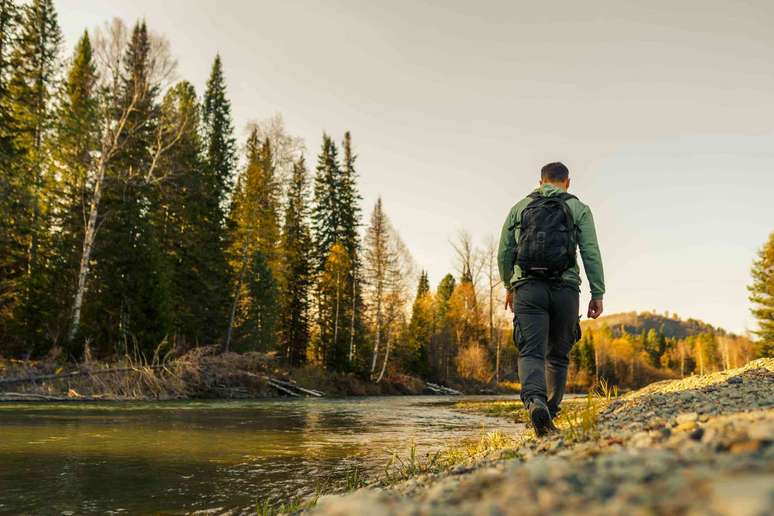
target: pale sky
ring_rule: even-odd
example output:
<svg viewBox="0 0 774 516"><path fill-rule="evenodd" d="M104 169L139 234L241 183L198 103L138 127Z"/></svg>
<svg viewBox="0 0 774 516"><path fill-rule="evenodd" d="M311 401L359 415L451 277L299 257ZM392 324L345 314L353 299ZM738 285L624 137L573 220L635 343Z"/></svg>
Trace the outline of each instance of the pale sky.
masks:
<svg viewBox="0 0 774 516"><path fill-rule="evenodd" d="M192 82L201 94L216 51L221 53L240 140L247 122L282 113L289 132L305 139L310 163L314 163L323 130L339 140L350 129L357 154L365 219L380 194L387 212L420 267L428 269L433 287L454 266L450 241L460 228L468 230L479 243L498 233L509 208L537 184L540 166L549 161L563 160L571 170L571 190L593 208L606 270L606 312L655 309L698 318L738 333L754 327L746 292L751 262L774 226L774 2L767 0L631 1L391 1L57 0L68 52L81 32L117 16L130 23L143 16L152 30L167 37L179 62L179 76ZM590 298L584 277L582 303Z"/></svg>

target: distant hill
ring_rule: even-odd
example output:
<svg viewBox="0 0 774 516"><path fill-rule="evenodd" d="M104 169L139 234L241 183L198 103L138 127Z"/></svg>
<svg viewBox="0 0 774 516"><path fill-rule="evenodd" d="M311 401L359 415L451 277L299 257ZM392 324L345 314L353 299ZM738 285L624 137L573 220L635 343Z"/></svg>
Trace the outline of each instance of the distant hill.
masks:
<svg viewBox="0 0 774 516"><path fill-rule="evenodd" d="M583 329L589 329L596 330L608 325L615 336L620 336L622 330L631 334L639 334L653 329L657 332L661 332L668 338L674 337L680 339L702 333L713 333L717 335L727 335L726 331L699 320L693 319L679 319L674 314L670 316L651 312L628 312L603 316L595 320L583 320L581 324Z"/></svg>

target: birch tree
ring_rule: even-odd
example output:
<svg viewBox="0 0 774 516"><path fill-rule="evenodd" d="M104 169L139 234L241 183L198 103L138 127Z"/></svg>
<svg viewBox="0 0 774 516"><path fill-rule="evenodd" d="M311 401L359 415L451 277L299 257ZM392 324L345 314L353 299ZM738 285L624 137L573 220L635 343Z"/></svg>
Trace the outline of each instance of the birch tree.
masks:
<svg viewBox="0 0 774 516"><path fill-rule="evenodd" d="M408 253L383 210L381 197L379 198L372 213L365 237L363 275L366 299L368 303L373 336L373 342L370 372L373 378L376 372L378 358L383 340L386 336L386 348L381 370L375 379L378 383L383 377L389 358L392 340L391 335L392 324L405 313L406 299L406 279L410 263Z"/></svg>

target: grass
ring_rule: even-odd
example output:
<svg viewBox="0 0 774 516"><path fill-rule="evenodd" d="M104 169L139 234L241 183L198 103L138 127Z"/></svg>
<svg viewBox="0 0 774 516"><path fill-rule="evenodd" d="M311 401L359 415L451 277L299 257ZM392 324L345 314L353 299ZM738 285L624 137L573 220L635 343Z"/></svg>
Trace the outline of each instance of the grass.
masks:
<svg viewBox="0 0 774 516"><path fill-rule="evenodd" d="M558 419L559 427L566 441L573 443L586 441L598 438L599 415L604 407L614 398L618 396L618 388L609 386L603 379L598 387L590 391L581 403L566 403Z"/></svg>
<svg viewBox="0 0 774 516"><path fill-rule="evenodd" d="M384 468L384 484L390 484L406 480L418 475L446 471L460 464L484 458L497 451L508 449L513 451L512 457L516 456L517 441L511 437L499 431L484 432L478 439L468 439L449 446L439 451L427 453L421 458L417 453L416 444L412 441L408 454L403 456L393 451Z"/></svg>
<svg viewBox="0 0 774 516"><path fill-rule="evenodd" d="M324 495L351 492L366 486L367 482L358 465L355 465L347 471L343 480L335 480L330 478L324 479L317 485L314 495L306 498L302 497L286 500L279 503L268 498L260 499L256 504L256 512L258 516L276 516L282 514L295 514L312 508L316 505L319 498Z"/></svg>
<svg viewBox="0 0 774 516"><path fill-rule="evenodd" d="M529 420L527 411L524 408L522 402L517 400L511 401L485 401L463 401L455 403L453 408L464 411L495 417L499 417L511 419L517 423L525 423Z"/></svg>

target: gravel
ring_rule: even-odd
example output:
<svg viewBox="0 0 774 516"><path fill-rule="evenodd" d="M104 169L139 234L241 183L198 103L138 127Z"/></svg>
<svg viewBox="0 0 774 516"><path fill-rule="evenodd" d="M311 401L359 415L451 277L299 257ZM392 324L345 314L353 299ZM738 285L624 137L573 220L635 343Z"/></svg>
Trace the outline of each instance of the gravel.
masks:
<svg viewBox="0 0 774 516"><path fill-rule="evenodd" d="M566 442L560 434L542 439L522 439L521 448L502 452L507 458L487 460L444 475L424 475L387 488L365 488L350 494L322 497L310 512L317 515L513 515L572 514L628 515L668 514L753 516L774 514L774 359L759 359L739 369L669 381L659 382L611 401L601 413L597 439L579 443Z"/></svg>

